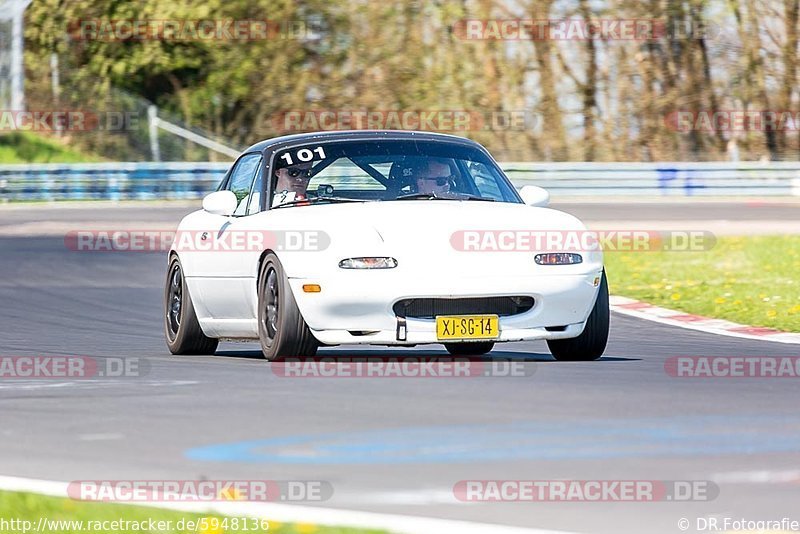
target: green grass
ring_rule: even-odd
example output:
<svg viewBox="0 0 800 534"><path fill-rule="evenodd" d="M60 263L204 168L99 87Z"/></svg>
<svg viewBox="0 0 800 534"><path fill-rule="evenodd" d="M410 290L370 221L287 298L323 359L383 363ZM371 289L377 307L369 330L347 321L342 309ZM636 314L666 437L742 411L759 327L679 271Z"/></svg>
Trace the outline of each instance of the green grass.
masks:
<svg viewBox="0 0 800 534"><path fill-rule="evenodd" d="M102 161L96 156L79 152L62 144L56 140L26 132L0 133L0 164L27 163L78 163Z"/></svg>
<svg viewBox="0 0 800 534"><path fill-rule="evenodd" d="M266 532L273 534L378 534L385 531L364 530L345 528L322 527L310 524L269 522L267 530L253 529L252 519L244 526L241 522L238 529L233 527L232 520L228 517L228 523L223 523L224 517L217 514L200 514L128 505L77 501L65 498L50 497L27 493L0 491L0 532L23 532L18 523L16 529L11 525L2 525L2 520L8 521L14 519L32 522L31 532L37 527L40 518L51 520L83 521L83 529L76 525L52 525L42 531L51 534L84 534L88 532L105 532L109 534L123 534L128 532L168 534L224 534L238 532L252 534ZM156 530L149 530L149 524L145 525L145 530L136 530L136 524L125 530L121 529L119 525L114 528L87 528L90 526L111 527L111 521L149 521L151 518L156 524ZM110 523L93 525L89 521L107 521ZM197 523L202 518L206 518L206 523L198 528ZM176 528L180 520L184 520L184 528ZM195 521L194 528L188 528L188 521ZM157 521L165 521L163 525L157 525ZM169 521L170 529L162 530L167 525Z"/></svg>
<svg viewBox="0 0 800 534"><path fill-rule="evenodd" d="M769 327L790 332L800 332L800 236L720 237L712 250L691 252L606 252L605 259L611 293L690 313L728 320L749 325Z"/></svg>

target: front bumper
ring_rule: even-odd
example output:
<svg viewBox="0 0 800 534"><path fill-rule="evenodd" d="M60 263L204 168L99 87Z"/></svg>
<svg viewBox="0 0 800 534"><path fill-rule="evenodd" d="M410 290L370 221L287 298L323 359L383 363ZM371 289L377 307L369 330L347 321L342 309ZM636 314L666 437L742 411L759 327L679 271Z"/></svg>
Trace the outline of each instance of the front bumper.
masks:
<svg viewBox="0 0 800 534"><path fill-rule="evenodd" d="M534 298L536 304L528 311L517 315L500 317L500 342L572 338L581 334L595 301L598 289L594 281L601 276L601 271L576 274L524 276L514 277L460 277L455 280L427 279L409 279L398 276L390 270L342 272L329 279L293 278L290 283L301 314L317 339L326 344L410 345L415 344L438 343L434 319L407 318L405 339L399 338L397 333L398 319L392 308L396 301L408 298L448 298L504 296L529 296ZM318 293L305 293L302 289L303 284L319 284L323 290ZM545 327L566 327L562 330L550 331Z"/></svg>

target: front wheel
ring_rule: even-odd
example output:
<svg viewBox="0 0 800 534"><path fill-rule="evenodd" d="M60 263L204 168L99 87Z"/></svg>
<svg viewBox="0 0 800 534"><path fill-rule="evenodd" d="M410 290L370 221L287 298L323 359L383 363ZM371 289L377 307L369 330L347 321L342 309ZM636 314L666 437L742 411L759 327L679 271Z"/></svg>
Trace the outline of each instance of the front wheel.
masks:
<svg viewBox="0 0 800 534"><path fill-rule="evenodd" d="M258 293L258 330L263 354L266 359L271 360L279 357L314 356L319 345L304 320L298 308L282 266L275 254L269 253L265 258L260 269Z"/></svg>
<svg viewBox="0 0 800 534"><path fill-rule="evenodd" d="M176 255L170 258L165 288L164 307L165 335L168 348L172 354L178 355L193 354L214 354L220 340L205 336L200 327L188 289L180 261Z"/></svg>
<svg viewBox="0 0 800 534"><path fill-rule="evenodd" d="M605 271L603 271L599 290L595 304L590 314L582 334L575 338L547 341L548 346L555 359L561 361L591 361L599 359L606 348L609 331L610 316L608 286Z"/></svg>
<svg viewBox="0 0 800 534"><path fill-rule="evenodd" d="M451 355L458 356L477 356L486 354L492 350L494 346L495 342L467 342L465 343L445 343L444 345L446 349Z"/></svg>

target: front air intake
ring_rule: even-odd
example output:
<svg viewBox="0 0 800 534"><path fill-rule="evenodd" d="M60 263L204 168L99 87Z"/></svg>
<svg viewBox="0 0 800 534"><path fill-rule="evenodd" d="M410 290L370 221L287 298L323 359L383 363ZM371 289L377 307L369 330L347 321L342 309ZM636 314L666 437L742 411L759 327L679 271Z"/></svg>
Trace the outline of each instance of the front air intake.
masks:
<svg viewBox="0 0 800 534"><path fill-rule="evenodd" d="M442 298L413 298L401 300L394 304L393 311L399 317L431 319L437 316L448 315L487 315L510 316L519 314L529 311L534 305L534 298L527 296L503 296L499 297Z"/></svg>

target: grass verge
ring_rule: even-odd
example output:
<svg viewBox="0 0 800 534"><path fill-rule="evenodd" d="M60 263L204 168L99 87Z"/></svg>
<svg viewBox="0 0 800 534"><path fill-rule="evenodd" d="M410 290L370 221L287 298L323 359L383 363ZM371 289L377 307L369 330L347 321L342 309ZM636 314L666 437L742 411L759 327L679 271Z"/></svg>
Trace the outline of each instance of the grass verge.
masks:
<svg viewBox="0 0 800 534"><path fill-rule="evenodd" d="M317 526L312 524L267 522L263 524L253 519L227 517L212 513L202 514L139 506L80 501L20 492L0 491L0 532L33 532L40 524L40 517L49 522L41 524L47 534L84 534L88 532L123 534L127 532L169 534L212 534L243 533L254 534L268 532L272 534L380 534L386 531ZM11 520L17 520L17 524L10 524Z"/></svg>
<svg viewBox="0 0 800 534"><path fill-rule="evenodd" d="M27 132L11 132L0 135L0 163L5 164L30 163L81 163L101 161L98 157L76 151L54 140Z"/></svg>
<svg viewBox="0 0 800 534"><path fill-rule="evenodd" d="M769 327L790 332L800 332L800 235L777 236L720 237L712 250L692 252L609 252L604 255L612 294L628 297L669 308L705 316L724 319L748 325Z"/></svg>

